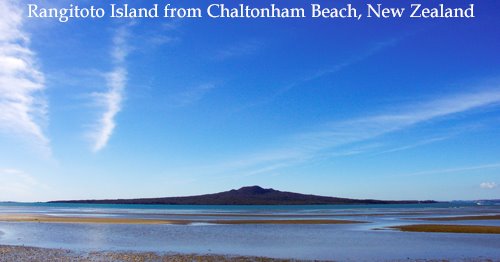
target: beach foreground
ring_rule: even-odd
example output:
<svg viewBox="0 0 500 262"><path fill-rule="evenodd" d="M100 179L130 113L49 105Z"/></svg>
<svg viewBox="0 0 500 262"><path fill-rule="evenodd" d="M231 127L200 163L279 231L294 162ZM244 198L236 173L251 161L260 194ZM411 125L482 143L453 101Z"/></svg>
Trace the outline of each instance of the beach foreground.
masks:
<svg viewBox="0 0 500 262"><path fill-rule="evenodd" d="M25 261L70 261L75 262L108 261L138 262L142 261L147 262L161 261L178 262L186 262L201 261L214 262L219 261L226 262L244 262L248 261L263 262L308 261L306 260L290 260L261 257L242 256L238 256L191 254L160 254L152 252L79 252L63 249L55 249L31 247L19 246L4 246L0 245L0 262Z"/></svg>
<svg viewBox="0 0 500 262"><path fill-rule="evenodd" d="M118 262L203 262L283 262L336 261L334 260L310 260L288 259L281 259L264 257L248 256L235 256L207 254L179 254L175 253L161 254L153 252L108 252L77 252L65 249L55 249L19 246L8 246L0 245L0 262L25 261L61 261L84 262L109 261ZM437 261L444 262L451 261L446 259L405 259L403 260L390 260L393 261L408 261L431 262ZM495 259L485 258L479 259L468 259L463 261L488 261L486 262L498 261Z"/></svg>

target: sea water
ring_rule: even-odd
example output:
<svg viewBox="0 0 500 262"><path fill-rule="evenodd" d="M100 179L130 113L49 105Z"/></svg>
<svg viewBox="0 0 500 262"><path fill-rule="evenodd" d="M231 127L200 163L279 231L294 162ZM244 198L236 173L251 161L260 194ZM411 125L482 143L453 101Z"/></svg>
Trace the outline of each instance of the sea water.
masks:
<svg viewBox="0 0 500 262"><path fill-rule="evenodd" d="M350 205L332 206L328 205L296 206L221 206L147 205L99 205L31 203L27 204L13 203L1 203L0 214L42 214L50 216L101 217L158 219L182 219L204 221L187 225L93 224L0 222L0 244L9 245L22 245L53 248L64 248L83 251L151 251L161 253L173 252L182 253L217 254L263 256L281 258L338 260L380 260L419 259L479 259L483 258L500 259L500 235L484 234L424 233L403 232L387 229L388 226L423 223L470 224L500 226L500 220L452 221L439 222L415 220L417 218L441 216L459 216L500 214L500 206L482 206L448 203L405 205ZM341 219L368 222L360 224L305 225L254 224L226 225L211 224L210 221L223 219Z"/></svg>

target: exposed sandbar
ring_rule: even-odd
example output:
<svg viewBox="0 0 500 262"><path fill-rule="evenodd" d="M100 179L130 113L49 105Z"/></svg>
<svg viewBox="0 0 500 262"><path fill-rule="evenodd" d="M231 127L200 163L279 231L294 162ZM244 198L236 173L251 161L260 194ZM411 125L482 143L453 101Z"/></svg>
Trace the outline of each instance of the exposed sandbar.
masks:
<svg viewBox="0 0 500 262"><path fill-rule="evenodd" d="M323 219L319 220L310 219L306 220L296 219L270 220L269 219L263 220L180 220L182 219L174 220L150 219L128 218L95 217L67 217L55 216L33 215L0 215L0 221L11 222L21 222L44 223L88 223L111 224L163 224L186 225L194 223L228 224L342 224L365 223L361 221L341 220L329 220Z"/></svg>
<svg viewBox="0 0 500 262"><path fill-rule="evenodd" d="M123 218L97 217L66 217L54 216L32 215L0 215L0 221L11 222L21 222L60 223L89 223L112 224L182 224L188 224L192 222L188 220L172 220L150 219Z"/></svg>
<svg viewBox="0 0 500 262"><path fill-rule="evenodd" d="M293 219L295 220L221 220L209 221L209 223L222 224L347 224L362 223L366 223L361 221L341 220L297 220Z"/></svg>
<svg viewBox="0 0 500 262"><path fill-rule="evenodd" d="M470 220L500 220L500 214L496 214L498 215L491 215L471 216L464 216L444 217L439 217L421 218L417 218L417 220L436 221L451 221Z"/></svg>
<svg viewBox="0 0 500 262"><path fill-rule="evenodd" d="M500 234L500 226L488 226L466 225L455 225L433 224L416 224L412 225L394 226L389 228L397 229L402 231L411 232L431 232L452 233L470 233L493 234Z"/></svg>

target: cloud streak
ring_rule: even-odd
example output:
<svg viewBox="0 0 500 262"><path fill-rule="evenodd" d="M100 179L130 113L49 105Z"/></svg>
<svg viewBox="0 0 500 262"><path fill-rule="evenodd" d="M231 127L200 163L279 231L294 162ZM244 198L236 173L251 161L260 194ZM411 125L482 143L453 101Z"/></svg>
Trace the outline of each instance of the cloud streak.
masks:
<svg viewBox="0 0 500 262"><path fill-rule="evenodd" d="M313 74L302 79L299 83L295 84L296 85L300 83L314 80L324 76L330 74L336 73L348 67L356 64L380 52L385 49L395 46L399 42L401 41L401 38L391 38L387 40L374 43L372 46L363 52L361 52L340 63L334 65L330 67L319 71ZM290 87L291 89L294 85Z"/></svg>
<svg viewBox="0 0 500 262"><path fill-rule="evenodd" d="M94 93L93 96L97 105L104 108L104 112L99 119L91 135L93 142L92 151L97 152L105 148L108 142L111 137L116 126L116 115L121 111L123 104L125 88L127 83L127 76L128 72L125 65L126 58L131 50L130 46L126 43L129 36L128 26L122 26L117 30L113 39L113 46L110 53L114 66L113 70L105 75L107 88L107 92Z"/></svg>
<svg viewBox="0 0 500 262"><path fill-rule="evenodd" d="M446 140L450 138L452 136L444 136L442 137L437 137L423 140L416 143L411 144L394 148L381 151L381 152L376 153L376 155L380 154L393 153L412 149L430 144Z"/></svg>
<svg viewBox="0 0 500 262"><path fill-rule="evenodd" d="M458 173L463 172L476 171L490 169L499 169L500 167L500 163L492 163L494 164L489 164L473 166L464 167L452 168L435 170L412 173L405 176L411 176L432 175L439 174Z"/></svg>
<svg viewBox="0 0 500 262"><path fill-rule="evenodd" d="M282 147L245 157L243 161L236 161L226 164L227 169L235 168L244 172L254 174L256 170L272 171L274 169L286 167L318 159L328 155L336 156L328 152L347 146L358 145L363 142L369 141L379 137L414 127L426 123L444 121L459 114L472 113L476 110L499 107L500 103L500 89L491 89L472 93L461 93L425 102L394 108L388 112L384 112L365 117L356 118L344 121L328 123L314 131L295 134ZM423 143L430 143L438 141L442 138L434 138ZM494 166L482 166L478 168L485 168L498 167ZM407 148L400 148L396 150L404 150Z"/></svg>
<svg viewBox="0 0 500 262"><path fill-rule="evenodd" d="M265 104L270 103L279 97L285 94L291 90L300 86L307 83L328 75L337 73L349 67L359 63L384 50L393 46L394 46L400 42L402 38L392 38L385 41L376 42L370 47L363 51L358 53L347 59L336 64L334 64L326 68L321 69L313 73L300 78L289 84L280 88L270 96L255 102L247 104L236 110L239 111L247 109L256 106Z"/></svg>
<svg viewBox="0 0 500 262"><path fill-rule="evenodd" d="M0 2L0 131L2 131L22 137L32 143L46 155L51 155L50 142L42 130L42 124L46 122L48 105L42 94L45 89L45 81L43 73L39 70L36 64L36 57L33 51L29 47L30 37L23 29L23 17L22 10L14 1L8 0Z"/></svg>
<svg viewBox="0 0 500 262"><path fill-rule="evenodd" d="M469 112L476 109L484 108L488 106L498 106L500 103L500 90L487 90L479 92L458 94L431 101L400 108L394 108L391 113L384 113L341 122L327 124L322 130L298 135L297 139L301 141L304 149L315 151L356 142L366 140L390 133L405 129L425 122L442 120L444 118L452 116L456 114Z"/></svg>

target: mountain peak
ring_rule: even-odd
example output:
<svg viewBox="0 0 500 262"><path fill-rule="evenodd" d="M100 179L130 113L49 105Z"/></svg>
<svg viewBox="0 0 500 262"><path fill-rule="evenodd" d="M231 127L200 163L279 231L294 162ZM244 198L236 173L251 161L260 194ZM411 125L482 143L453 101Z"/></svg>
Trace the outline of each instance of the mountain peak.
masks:
<svg viewBox="0 0 500 262"><path fill-rule="evenodd" d="M271 192L275 192L275 190L271 188L269 189L265 189L259 186L255 185L256 186L251 186L241 187L240 189L236 190L235 191L239 193L252 194L263 194Z"/></svg>

